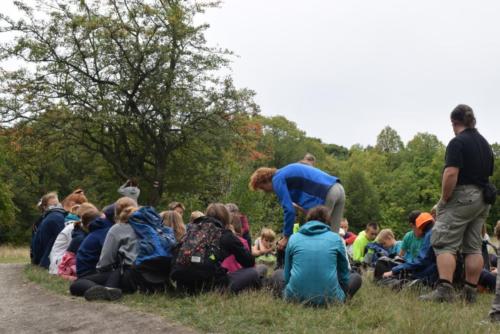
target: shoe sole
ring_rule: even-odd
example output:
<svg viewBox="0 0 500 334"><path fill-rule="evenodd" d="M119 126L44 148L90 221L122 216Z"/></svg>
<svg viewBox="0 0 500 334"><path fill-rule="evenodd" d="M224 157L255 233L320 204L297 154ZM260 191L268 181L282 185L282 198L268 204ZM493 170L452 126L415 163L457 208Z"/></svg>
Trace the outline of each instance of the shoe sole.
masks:
<svg viewBox="0 0 500 334"><path fill-rule="evenodd" d="M110 301L114 301L119 299L123 296L122 295L121 291L119 289L109 288L99 286L97 287L93 287L86 291L84 295L85 299L88 301L103 300Z"/></svg>

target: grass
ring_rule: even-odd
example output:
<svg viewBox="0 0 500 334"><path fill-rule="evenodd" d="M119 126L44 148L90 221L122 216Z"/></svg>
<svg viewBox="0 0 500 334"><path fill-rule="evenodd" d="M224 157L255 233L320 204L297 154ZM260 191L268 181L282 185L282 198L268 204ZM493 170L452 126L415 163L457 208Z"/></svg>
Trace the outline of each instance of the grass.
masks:
<svg viewBox="0 0 500 334"><path fill-rule="evenodd" d="M7 245L0 245L0 263L30 263L29 248L25 247L18 247Z"/></svg>
<svg viewBox="0 0 500 334"><path fill-rule="evenodd" d="M388 289L373 285L369 280L365 280L363 287L348 305L334 306L327 309L318 309L287 303L272 297L265 291L245 293L237 296L209 293L194 297L177 297L166 295L145 295L137 294L125 296L120 303L139 310L160 315L184 325L196 328L202 332L233 333L254 333L267 332L290 333L324 333L328 332L349 333L500 333L500 326L482 322L486 317L493 298L491 294L480 294L478 303L472 306L457 302L451 305L426 303L416 300L421 291L405 291L396 293ZM44 270L28 265L25 270L25 277L56 293L68 295L68 282L50 275Z"/></svg>

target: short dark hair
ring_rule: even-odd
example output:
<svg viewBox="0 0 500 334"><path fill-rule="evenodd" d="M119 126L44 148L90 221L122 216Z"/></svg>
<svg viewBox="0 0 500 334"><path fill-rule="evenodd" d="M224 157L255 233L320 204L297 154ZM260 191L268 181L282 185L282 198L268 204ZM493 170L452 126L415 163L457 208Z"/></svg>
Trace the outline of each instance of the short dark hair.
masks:
<svg viewBox="0 0 500 334"><path fill-rule="evenodd" d="M415 225L417 217L421 214L421 211L419 210L414 210L408 214L408 220L410 224Z"/></svg>
<svg viewBox="0 0 500 334"><path fill-rule="evenodd" d="M378 230L379 226L377 222L373 221L371 222L370 222L366 225L366 229L371 228L376 229L374 230Z"/></svg>
<svg viewBox="0 0 500 334"><path fill-rule="evenodd" d="M473 110L470 106L463 104L459 104L459 105L455 107L453 111L451 113L450 117L452 121L457 122L463 125L467 128L475 128L476 122L476 121Z"/></svg>
<svg viewBox="0 0 500 334"><path fill-rule="evenodd" d="M330 219L330 212L331 210L325 206L317 206L308 211L306 218L306 222L313 221L319 221L328 224L328 223Z"/></svg>

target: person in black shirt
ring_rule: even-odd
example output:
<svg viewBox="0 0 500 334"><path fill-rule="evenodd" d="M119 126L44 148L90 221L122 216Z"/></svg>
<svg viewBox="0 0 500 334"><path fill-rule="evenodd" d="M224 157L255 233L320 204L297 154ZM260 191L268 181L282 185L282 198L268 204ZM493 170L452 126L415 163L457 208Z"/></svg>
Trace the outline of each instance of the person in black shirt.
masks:
<svg viewBox="0 0 500 334"><path fill-rule="evenodd" d="M441 198L437 206L437 221L433 230L431 242L437 257L437 264L440 278L436 290L420 298L424 300L442 301L450 302L454 299L452 281L456 266L456 255L459 250L465 257L465 284L462 293L462 298L467 302L476 302L476 288L483 265L481 250L482 241L481 231L489 212L490 206L484 202L483 189L489 182L489 178L493 173L493 153L489 144L475 127L476 120L472 109L466 105L459 105L451 112L451 120L455 136L447 146L444 171L442 178L442 191Z"/></svg>

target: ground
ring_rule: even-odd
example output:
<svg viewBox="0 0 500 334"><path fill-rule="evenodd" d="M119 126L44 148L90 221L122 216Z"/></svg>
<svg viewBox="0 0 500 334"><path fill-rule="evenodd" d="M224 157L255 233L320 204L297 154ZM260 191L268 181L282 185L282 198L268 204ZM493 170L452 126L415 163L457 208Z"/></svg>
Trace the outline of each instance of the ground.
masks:
<svg viewBox="0 0 500 334"><path fill-rule="evenodd" d="M481 294L478 303L472 306L457 302L451 305L426 303L416 300L420 291L407 291L396 293L388 289L375 286L366 278L360 291L348 305L332 306L326 309L315 309L287 303L273 298L265 291L246 293L238 296L222 295L213 293L195 297L184 297L164 295L146 296L138 294L127 296L119 303L88 303L79 298L68 297L68 282L49 275L45 271L26 265L0 265L0 297L3 301L0 311L0 328L9 323L8 333L14 330L18 333L33 331L40 333L49 332L85 332L85 324L97 323L99 329L113 328L113 332L133 333L137 327L146 332L155 333L162 325L170 333L190 331L185 327L170 325L176 322L202 332L233 333L260 333L267 332L290 333L406 333L500 333L500 325L490 324L485 320L494 295ZM58 314L56 319L45 321L46 315ZM0 263L5 258L0 246ZM47 324L45 328L39 326L42 319ZM38 310L44 310L43 315L37 318ZM97 313L99 321L90 321ZM66 319L79 319L71 322L64 324ZM115 319L114 324L109 324L110 319Z"/></svg>

